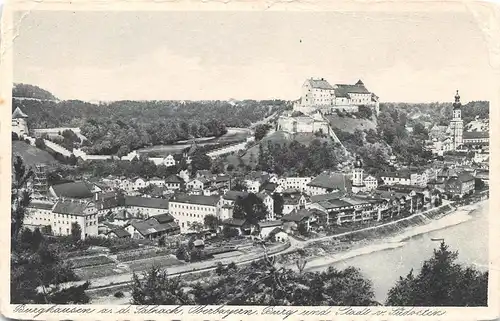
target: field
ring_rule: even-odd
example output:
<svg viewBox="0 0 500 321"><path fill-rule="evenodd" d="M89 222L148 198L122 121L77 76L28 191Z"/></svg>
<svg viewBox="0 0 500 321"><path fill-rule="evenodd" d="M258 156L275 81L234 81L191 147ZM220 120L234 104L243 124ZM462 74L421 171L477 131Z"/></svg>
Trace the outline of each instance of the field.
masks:
<svg viewBox="0 0 500 321"><path fill-rule="evenodd" d="M57 164L57 162L52 155L45 151L30 145L23 141L12 141L12 154L15 155L17 154L21 156L26 164L30 166L34 166L36 164Z"/></svg>

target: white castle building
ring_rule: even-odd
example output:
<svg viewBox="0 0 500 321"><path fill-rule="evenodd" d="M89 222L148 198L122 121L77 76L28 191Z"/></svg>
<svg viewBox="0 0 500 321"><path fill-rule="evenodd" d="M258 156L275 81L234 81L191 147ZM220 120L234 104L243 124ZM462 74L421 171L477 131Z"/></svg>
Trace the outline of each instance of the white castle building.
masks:
<svg viewBox="0 0 500 321"><path fill-rule="evenodd" d="M379 108L379 98L365 87L364 83L360 79L355 85L345 84L336 84L332 86L328 81L323 78L317 79L311 78L306 80L302 86L302 95L298 102L295 103L294 110L307 114L313 113L314 111L319 110L324 114L328 114L338 110L342 110L352 112L356 112L361 105L373 108L376 114L378 114Z"/></svg>

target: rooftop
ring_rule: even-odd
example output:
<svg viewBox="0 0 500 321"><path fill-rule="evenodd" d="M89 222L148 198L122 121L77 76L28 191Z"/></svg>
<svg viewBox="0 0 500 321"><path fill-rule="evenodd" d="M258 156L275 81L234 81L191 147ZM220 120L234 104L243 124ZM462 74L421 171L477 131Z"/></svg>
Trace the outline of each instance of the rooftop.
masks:
<svg viewBox="0 0 500 321"><path fill-rule="evenodd" d="M53 184L52 188L57 197L63 197L83 199L86 198L91 198L93 195L90 184L83 181L79 181L77 182L73 182L54 185Z"/></svg>
<svg viewBox="0 0 500 321"><path fill-rule="evenodd" d="M193 195L188 195L182 194L184 195L180 195L174 196L171 200L171 202L185 203L209 206L216 206L219 200L219 196L215 196Z"/></svg>

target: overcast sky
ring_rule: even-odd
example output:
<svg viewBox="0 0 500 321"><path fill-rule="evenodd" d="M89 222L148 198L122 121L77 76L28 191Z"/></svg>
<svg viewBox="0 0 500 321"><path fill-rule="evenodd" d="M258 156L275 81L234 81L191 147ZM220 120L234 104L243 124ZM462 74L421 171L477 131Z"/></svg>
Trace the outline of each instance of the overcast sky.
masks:
<svg viewBox="0 0 500 321"><path fill-rule="evenodd" d="M441 12L417 14L277 12L105 12L33 11L22 20L14 46L14 82L30 83L46 89L61 99L99 100L142 99L263 99L272 98L295 99L299 97L302 84L307 77L324 77L331 83L354 83L359 79L383 101L427 102L452 100L456 89L460 89L464 101L487 99L491 85L485 80L491 77L486 43L472 16L466 12L449 14Z"/></svg>

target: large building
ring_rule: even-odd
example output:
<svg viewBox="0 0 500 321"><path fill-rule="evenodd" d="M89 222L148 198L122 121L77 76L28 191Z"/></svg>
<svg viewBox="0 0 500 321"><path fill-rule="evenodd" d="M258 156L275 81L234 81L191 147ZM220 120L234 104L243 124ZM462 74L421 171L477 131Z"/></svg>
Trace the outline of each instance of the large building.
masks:
<svg viewBox="0 0 500 321"><path fill-rule="evenodd" d="M55 204L47 201L33 201L27 208L27 213L24 224L29 228L41 228L49 227L53 235L66 236L71 235L72 223L78 223L81 230L81 238L85 239L86 237L98 235L97 208L93 202L86 200L70 200L66 199L57 201Z"/></svg>
<svg viewBox="0 0 500 321"><path fill-rule="evenodd" d="M204 218L208 215L212 215L216 217L220 217L218 204L220 199L218 196L190 195L178 195L170 200L169 209L170 214L175 218L177 223L179 224L181 233L185 233L192 232L191 225L194 221L203 225L204 223Z"/></svg>
<svg viewBox="0 0 500 321"><path fill-rule="evenodd" d="M325 113L330 113L336 110L357 111L359 106L363 105L373 107L377 114L379 109L378 97L367 89L361 79L355 85L345 84L336 84L332 86L328 81L323 78L318 79L310 78L305 81L302 87L302 94L300 99L294 106L294 110L307 114L319 110Z"/></svg>

